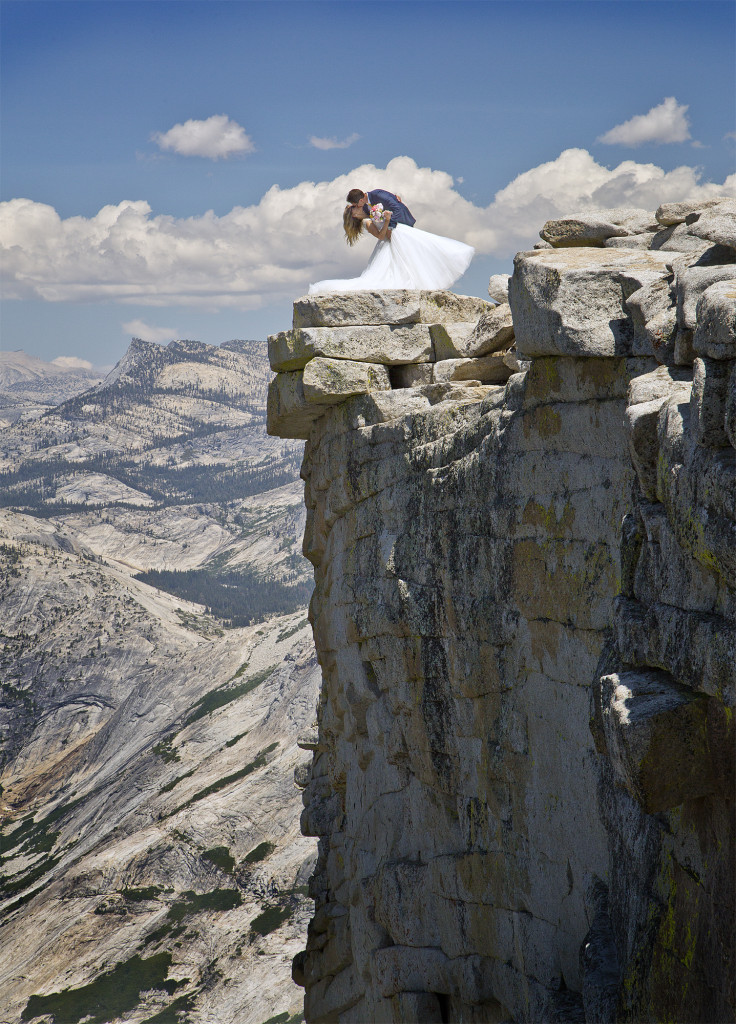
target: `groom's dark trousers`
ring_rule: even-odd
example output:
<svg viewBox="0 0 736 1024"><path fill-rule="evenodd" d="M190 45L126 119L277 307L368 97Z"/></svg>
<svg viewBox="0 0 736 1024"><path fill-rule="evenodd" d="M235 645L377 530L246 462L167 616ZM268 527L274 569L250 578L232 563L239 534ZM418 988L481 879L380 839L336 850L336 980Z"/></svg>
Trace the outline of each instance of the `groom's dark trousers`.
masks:
<svg viewBox="0 0 736 1024"><path fill-rule="evenodd" d="M392 227L398 224L404 224L412 228L416 222L416 218L414 218L406 205L399 201L396 195L384 190L376 189L366 193L371 206L380 203L383 205L384 209L391 211L392 215L390 223ZM369 214L370 212L369 208L363 207Z"/></svg>

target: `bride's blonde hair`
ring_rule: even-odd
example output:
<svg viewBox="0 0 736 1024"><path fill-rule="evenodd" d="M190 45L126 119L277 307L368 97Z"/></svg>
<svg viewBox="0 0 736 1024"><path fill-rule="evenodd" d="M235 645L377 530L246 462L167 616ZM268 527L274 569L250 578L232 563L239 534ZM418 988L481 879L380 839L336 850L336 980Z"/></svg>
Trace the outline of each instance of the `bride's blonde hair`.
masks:
<svg viewBox="0 0 736 1024"><path fill-rule="evenodd" d="M347 243L352 246L357 242L362 232L363 227L363 223L362 219L354 217L352 212L352 208L349 204L344 211L343 218L343 222Z"/></svg>

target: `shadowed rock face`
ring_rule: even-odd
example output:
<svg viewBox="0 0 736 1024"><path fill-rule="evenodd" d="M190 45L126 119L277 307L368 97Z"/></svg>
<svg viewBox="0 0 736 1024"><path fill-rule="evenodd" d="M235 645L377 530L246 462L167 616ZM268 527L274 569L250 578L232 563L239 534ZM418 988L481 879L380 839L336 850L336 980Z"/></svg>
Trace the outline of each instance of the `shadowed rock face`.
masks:
<svg viewBox="0 0 736 1024"><path fill-rule="evenodd" d="M559 247L518 255L509 293L517 350L527 362L503 384L438 385L439 351L417 360L389 373L393 391L370 391L312 412L303 470L308 516L303 549L316 568L311 615L323 682L312 772L305 792L304 833L319 836L319 856L309 888L316 902L306 951L295 960L294 977L305 986L307 1021L728 1021L735 1015L733 766L736 640L736 461L732 386L736 358L731 291L734 253L724 247L642 252L655 220L628 212L628 231L592 249L559 241ZM695 225L700 210L664 210L661 223ZM410 294L404 321L395 295L390 322L418 324ZM355 308L357 336L366 305L363 296ZM614 227L626 212L607 211ZM341 358L362 358L347 346Z"/></svg>

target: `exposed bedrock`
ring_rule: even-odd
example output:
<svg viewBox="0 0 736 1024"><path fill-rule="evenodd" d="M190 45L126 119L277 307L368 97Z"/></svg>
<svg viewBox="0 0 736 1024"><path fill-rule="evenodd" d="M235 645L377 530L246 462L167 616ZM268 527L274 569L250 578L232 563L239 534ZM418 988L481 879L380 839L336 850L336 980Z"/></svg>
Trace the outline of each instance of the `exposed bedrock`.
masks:
<svg viewBox="0 0 736 1024"><path fill-rule="evenodd" d="M651 236L654 215L602 210L597 219L630 233L608 235L588 247L547 230L553 248L519 254L509 287L509 308L445 293L309 296L295 304L295 330L271 340L277 366L294 350L309 357L272 383L271 430L306 436L304 551L315 567L316 587L310 612L323 680L315 728L300 741L314 753L304 787L303 831L320 839L307 948L293 963L310 1022L730 1022L736 1017L734 960L734 695L736 665L735 255L723 242L730 206L662 209L660 224L718 223L719 241L704 252L602 246L604 239ZM510 314L516 342L507 335L472 356L436 344L443 330L457 347L503 326ZM452 377L454 362L507 366L502 379ZM387 351L384 335L399 329L430 340Z"/></svg>

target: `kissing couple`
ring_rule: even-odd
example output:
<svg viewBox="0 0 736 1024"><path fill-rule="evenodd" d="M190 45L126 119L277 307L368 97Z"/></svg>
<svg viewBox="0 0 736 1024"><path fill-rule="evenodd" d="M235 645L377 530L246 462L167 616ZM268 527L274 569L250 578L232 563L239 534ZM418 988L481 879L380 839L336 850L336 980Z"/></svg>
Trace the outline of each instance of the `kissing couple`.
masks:
<svg viewBox="0 0 736 1024"><path fill-rule="evenodd" d="M381 189L365 190L353 187L347 194L347 204L343 213L343 225L347 243L354 246L365 231L378 239L363 274L356 278L339 280L325 280L310 285L309 294L371 290L408 289L432 290L449 288L467 269L474 254L474 248L462 242L416 228L416 219L397 194Z"/></svg>

